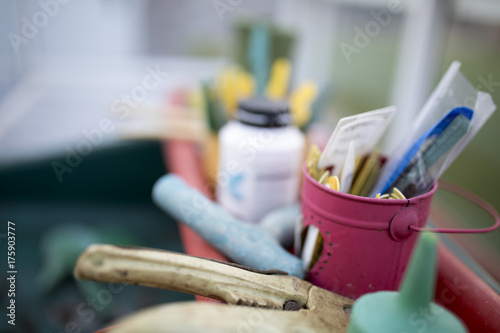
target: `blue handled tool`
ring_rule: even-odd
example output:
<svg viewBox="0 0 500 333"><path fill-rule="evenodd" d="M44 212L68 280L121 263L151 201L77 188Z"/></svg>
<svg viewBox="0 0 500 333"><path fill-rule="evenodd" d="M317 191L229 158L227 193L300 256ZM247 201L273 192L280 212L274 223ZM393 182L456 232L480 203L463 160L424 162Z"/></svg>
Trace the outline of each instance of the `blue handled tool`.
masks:
<svg viewBox="0 0 500 333"><path fill-rule="evenodd" d="M215 247L237 263L261 270L280 270L297 277L302 278L306 275L302 265L302 261L288 252L264 229L256 225L247 224L231 216L224 210L195 189L189 186L178 176L171 174L167 174L159 179L154 186L152 196L154 201L159 207L179 221L187 225Z"/></svg>
<svg viewBox="0 0 500 333"><path fill-rule="evenodd" d="M452 110L430 129L419 138L406 153L396 167L390 178L382 189L375 192L384 193L389 192L393 187L397 187L407 198L417 194L408 192L406 188L419 181L424 182L424 177L427 170L459 141L468 131L473 114L473 110L466 107L457 107ZM430 187L434 183L435 179L426 182ZM423 194L425 190L420 189Z"/></svg>

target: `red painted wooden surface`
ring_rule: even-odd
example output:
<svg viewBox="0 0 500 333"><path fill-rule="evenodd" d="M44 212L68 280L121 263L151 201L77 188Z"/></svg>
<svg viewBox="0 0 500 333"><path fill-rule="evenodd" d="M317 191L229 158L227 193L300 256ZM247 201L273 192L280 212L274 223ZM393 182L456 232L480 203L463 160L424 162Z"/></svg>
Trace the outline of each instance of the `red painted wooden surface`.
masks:
<svg viewBox="0 0 500 333"><path fill-rule="evenodd" d="M443 245L439 245L438 256L438 275L436 289L436 301L450 310L463 320L470 332L492 333L496 333L500 332L500 296L462 262L449 250Z"/></svg>
<svg viewBox="0 0 500 333"><path fill-rule="evenodd" d="M164 160L167 166L167 170L178 175L190 185L196 188L210 198L212 193L208 193L206 184L201 167L201 162L196 150L196 146L192 143L183 141L171 141L162 143ZM188 227L179 223L179 230L185 253L191 255L225 261L229 260L215 249L196 233ZM196 296L197 301L203 301L220 302L215 300L200 296Z"/></svg>

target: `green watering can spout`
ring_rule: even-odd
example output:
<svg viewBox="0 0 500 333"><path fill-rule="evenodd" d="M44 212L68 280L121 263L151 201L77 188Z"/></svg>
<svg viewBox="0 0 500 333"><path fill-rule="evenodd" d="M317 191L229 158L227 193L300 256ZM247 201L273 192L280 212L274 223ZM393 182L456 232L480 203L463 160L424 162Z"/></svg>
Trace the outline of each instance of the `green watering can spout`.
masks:
<svg viewBox="0 0 500 333"><path fill-rule="evenodd" d="M416 309L429 306L435 293L436 275L436 261L437 237L433 234L423 234L411 258L410 263L406 270L402 283L400 285L398 299L402 306L407 306Z"/></svg>
<svg viewBox="0 0 500 333"><path fill-rule="evenodd" d="M432 301L435 291L436 278L437 238L434 234L425 233L421 237L413 253L398 292L392 291L382 291L364 295L357 300L353 307L348 333L369 333L373 332L394 333L440 333L445 332L464 333L468 331L460 320L452 313Z"/></svg>

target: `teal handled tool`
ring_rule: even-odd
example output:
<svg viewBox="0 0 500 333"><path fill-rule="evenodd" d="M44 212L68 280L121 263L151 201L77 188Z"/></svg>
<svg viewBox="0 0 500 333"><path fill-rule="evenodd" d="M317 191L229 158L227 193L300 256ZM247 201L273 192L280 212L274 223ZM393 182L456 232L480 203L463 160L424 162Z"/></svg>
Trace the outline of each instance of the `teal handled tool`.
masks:
<svg viewBox="0 0 500 333"><path fill-rule="evenodd" d="M296 220L298 216L301 216L300 206L299 202L291 205L284 206L272 211L264 216L259 225L271 235L285 248L293 247Z"/></svg>
<svg viewBox="0 0 500 333"><path fill-rule="evenodd" d="M247 224L229 215L224 209L207 198L197 190L189 186L179 176L168 174L159 179L154 186L152 195L155 203L166 212L171 215L177 220L187 225L215 247L237 263L261 270L279 270L300 278L305 276L301 260L288 252L264 229L259 226Z"/></svg>
<svg viewBox="0 0 500 333"><path fill-rule="evenodd" d="M399 292L392 292L384 291L364 295L356 301L352 309L351 319L348 333L363 333L374 332L397 333L403 332L410 333L431 333L452 332L456 333L467 332L467 330L459 319L449 311L432 301L435 289L436 279L436 252L437 239L435 235L426 233L421 238L414 252L409 266L405 272L405 276L399 288Z"/></svg>

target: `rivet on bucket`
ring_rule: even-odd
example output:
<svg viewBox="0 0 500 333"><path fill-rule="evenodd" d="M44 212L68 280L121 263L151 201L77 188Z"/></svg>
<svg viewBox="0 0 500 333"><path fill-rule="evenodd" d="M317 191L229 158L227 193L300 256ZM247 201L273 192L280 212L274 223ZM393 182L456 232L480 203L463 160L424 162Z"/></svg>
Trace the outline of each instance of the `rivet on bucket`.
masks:
<svg viewBox="0 0 500 333"><path fill-rule="evenodd" d="M407 207L396 213L390 224L390 233L393 238L400 241L406 239L411 236L413 232L409 229L410 225L418 225L418 214L415 208L411 207Z"/></svg>

